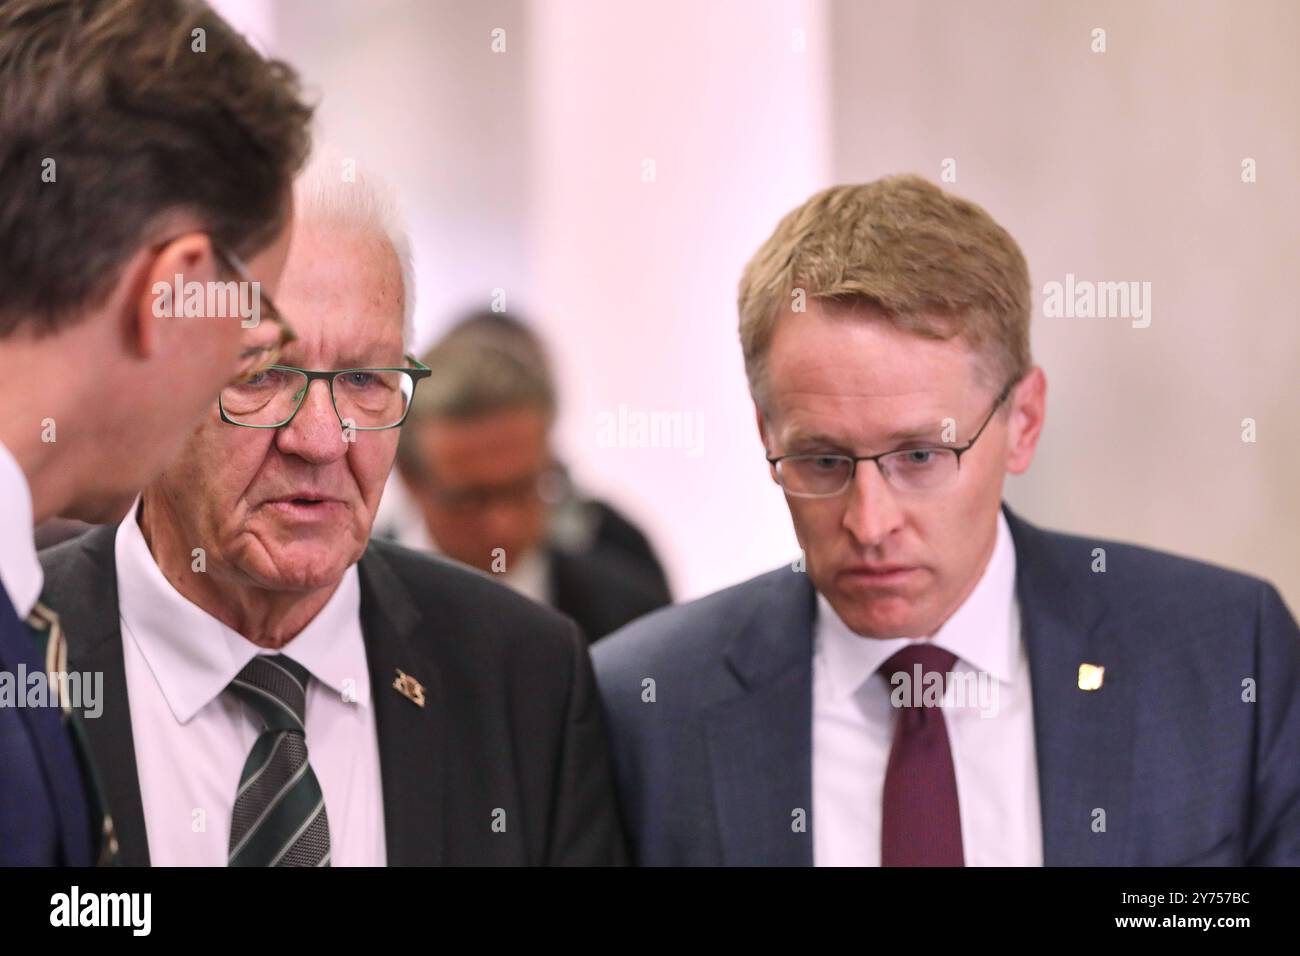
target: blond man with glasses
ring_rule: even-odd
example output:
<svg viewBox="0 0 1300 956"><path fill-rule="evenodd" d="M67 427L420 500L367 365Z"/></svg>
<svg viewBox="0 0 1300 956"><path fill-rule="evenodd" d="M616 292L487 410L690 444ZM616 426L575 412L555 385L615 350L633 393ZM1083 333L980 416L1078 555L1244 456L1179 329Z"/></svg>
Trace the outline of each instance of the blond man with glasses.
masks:
<svg viewBox="0 0 1300 956"><path fill-rule="evenodd" d="M875 866L1300 864L1300 633L1275 588L1249 576L1124 544L1052 533L1021 519L1002 503L1005 478L1028 470L1045 422L1046 381L1029 352L1030 284L1026 262L1014 239L981 208L913 175L821 191L785 217L748 263L739 286L740 337L768 470L786 500L802 554L790 565L695 602L643 618L592 649L611 730L622 807L636 858L641 864ZM1243 679L1258 685L1258 698L1243 696Z"/></svg>

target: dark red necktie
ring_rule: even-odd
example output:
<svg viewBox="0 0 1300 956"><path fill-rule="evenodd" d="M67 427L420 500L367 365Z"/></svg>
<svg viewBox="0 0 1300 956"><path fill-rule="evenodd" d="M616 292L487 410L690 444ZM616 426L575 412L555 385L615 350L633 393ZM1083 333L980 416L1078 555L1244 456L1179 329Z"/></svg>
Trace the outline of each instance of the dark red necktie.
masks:
<svg viewBox="0 0 1300 956"><path fill-rule="evenodd" d="M891 696L898 685L907 692L895 718L893 738L884 784L881 853L881 866L964 866L957 790L951 751L942 708L922 706L924 684L917 682L919 664L921 677L937 671L942 677L952 671L957 656L931 645L920 643L910 645L890 657L879 669L890 683ZM906 674L906 683L896 684L893 680L896 673Z"/></svg>

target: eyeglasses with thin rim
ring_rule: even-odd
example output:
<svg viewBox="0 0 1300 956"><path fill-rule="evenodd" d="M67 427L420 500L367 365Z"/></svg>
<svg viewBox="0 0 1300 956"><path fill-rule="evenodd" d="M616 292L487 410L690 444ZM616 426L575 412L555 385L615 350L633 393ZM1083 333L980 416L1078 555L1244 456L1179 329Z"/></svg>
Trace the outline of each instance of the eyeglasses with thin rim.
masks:
<svg viewBox="0 0 1300 956"><path fill-rule="evenodd" d="M767 457L774 479L789 496L805 498L828 498L838 496L849 488L855 478L858 462L873 461L891 487L904 492L925 492L939 490L950 485L959 472L961 456L971 449L1020 379L1016 377L1007 383L997 397L988 415L970 440L961 446L929 446L901 449L870 456L855 456L836 454L799 454Z"/></svg>
<svg viewBox="0 0 1300 956"><path fill-rule="evenodd" d="M213 238L212 246L218 257L244 282L258 289L259 308L258 321L252 328L259 327L262 319L269 318L276 328L277 339L275 343L247 343L241 352L239 369L232 381L234 385L247 380L275 363L287 345L297 339L297 335L271 297L261 290L261 284L252 278L250 270L239 256Z"/></svg>
<svg viewBox="0 0 1300 956"><path fill-rule="evenodd" d="M242 259L209 233L210 246L218 260L242 282L257 290L259 303L256 323L243 327L244 337L236 371L230 380L232 384L246 380L272 364L278 359L286 345L297 338L296 333L269 296L261 291L261 283L253 278L249 269ZM265 342L266 332L260 331L262 318L269 318L276 331L276 342ZM179 237L173 237L158 244L155 248L160 251Z"/></svg>
<svg viewBox="0 0 1300 956"><path fill-rule="evenodd" d="M320 379L328 383L333 408L342 428L363 431L385 430L401 426L407 417L417 382L432 375L429 368L410 354L404 356L409 367L364 367L333 370L310 370L284 365L271 365L242 382L233 383L222 390L218 399L220 417L223 422L242 427L265 429L277 429L288 425L302 406L312 383Z"/></svg>

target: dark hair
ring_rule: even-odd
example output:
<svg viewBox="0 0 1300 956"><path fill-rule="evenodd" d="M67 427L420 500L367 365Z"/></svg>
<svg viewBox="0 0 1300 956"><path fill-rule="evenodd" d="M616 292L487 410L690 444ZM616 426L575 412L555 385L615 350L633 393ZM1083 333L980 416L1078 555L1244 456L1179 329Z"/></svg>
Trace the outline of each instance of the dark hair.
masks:
<svg viewBox="0 0 1300 956"><path fill-rule="evenodd" d="M0 338L25 328L39 335L59 330L111 289L123 264L145 243L169 238L154 234L164 216L184 210L196 216L215 239L245 257L265 247L283 228L290 185L309 154L312 107L303 102L295 71L283 62L266 59L201 0L0 0Z"/></svg>

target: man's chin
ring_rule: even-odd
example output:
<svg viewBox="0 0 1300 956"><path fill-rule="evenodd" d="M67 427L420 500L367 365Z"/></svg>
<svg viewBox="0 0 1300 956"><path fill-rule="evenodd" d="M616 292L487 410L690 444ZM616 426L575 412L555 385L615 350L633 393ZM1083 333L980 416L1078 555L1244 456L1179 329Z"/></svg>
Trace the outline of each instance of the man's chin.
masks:
<svg viewBox="0 0 1300 956"><path fill-rule="evenodd" d="M879 639L912 638L929 634L928 626L912 601L899 595L884 594L868 598L855 594L851 596L839 595L827 596L833 608L850 630L861 636Z"/></svg>
<svg viewBox="0 0 1300 956"><path fill-rule="evenodd" d="M346 571L361 556L350 554L353 550L351 536L345 536L343 541L321 542L311 539L285 541L274 537L261 538L261 546L244 551L243 560L237 560L244 573L260 587L273 591L312 591L336 585Z"/></svg>
<svg viewBox="0 0 1300 956"><path fill-rule="evenodd" d="M337 585L351 563L341 564L336 556L327 556L319 560L281 559L274 566L246 571L258 586L271 591L290 592L310 592Z"/></svg>

